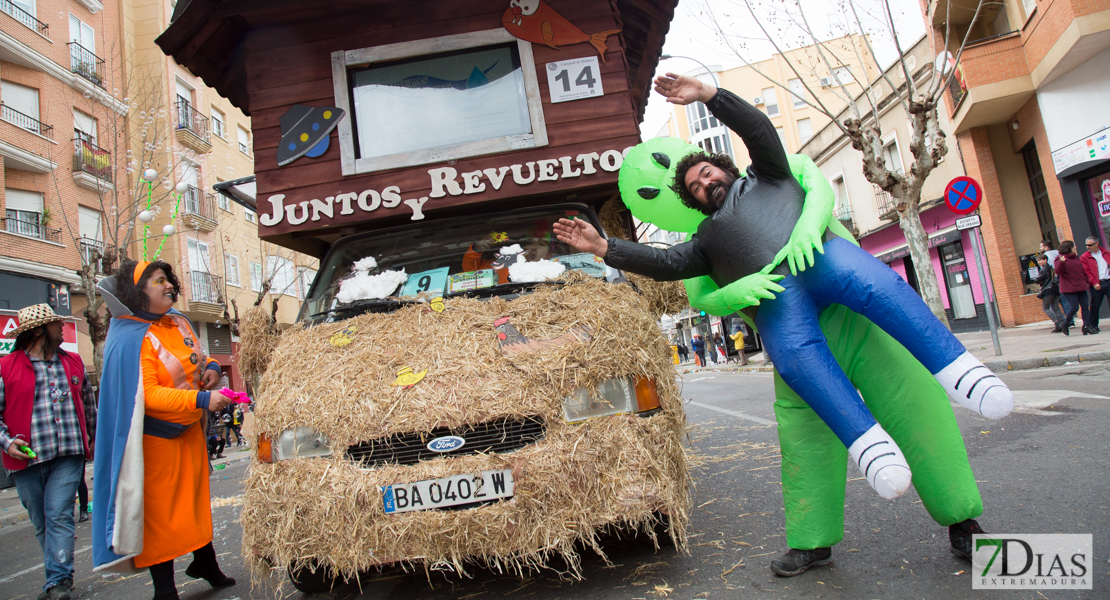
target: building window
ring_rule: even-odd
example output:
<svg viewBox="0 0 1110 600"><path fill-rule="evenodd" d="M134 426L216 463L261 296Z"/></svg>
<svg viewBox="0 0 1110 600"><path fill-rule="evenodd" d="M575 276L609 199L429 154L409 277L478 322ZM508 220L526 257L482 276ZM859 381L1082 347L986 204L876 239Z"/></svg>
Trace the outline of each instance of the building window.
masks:
<svg viewBox="0 0 1110 600"><path fill-rule="evenodd" d="M809 118L806 118L797 120L797 126L800 140L802 144L805 144L813 135L811 119Z"/></svg>
<svg viewBox="0 0 1110 600"><path fill-rule="evenodd" d="M102 215L99 211L82 206L78 206L78 221L80 237L78 241L78 246L81 256L82 265L88 265L92 273L101 273L102 265L100 260L95 260L94 252L102 254L105 249L103 238Z"/></svg>
<svg viewBox="0 0 1110 600"><path fill-rule="evenodd" d="M34 0L0 0L0 10L8 14L24 25L44 35L46 34L47 26L36 18L36 8Z"/></svg>
<svg viewBox="0 0 1110 600"><path fill-rule="evenodd" d="M307 267L297 267L298 279L297 283L298 291L297 295L298 299L303 300L306 298L317 273L316 271Z"/></svg>
<svg viewBox="0 0 1110 600"><path fill-rule="evenodd" d="M227 138L226 122L225 115L219 110L212 106L211 111L212 133L221 138L226 140Z"/></svg>
<svg viewBox="0 0 1110 600"><path fill-rule="evenodd" d="M14 125L41 135L47 136L52 131L52 127L44 125L40 120L39 90L7 81L1 81L0 86L0 100L2 100L2 111L0 111L0 118Z"/></svg>
<svg viewBox="0 0 1110 600"><path fill-rule="evenodd" d="M93 28L79 19L74 14L69 14L70 38L70 42L74 42L78 44L87 52L95 54L95 34Z"/></svg>
<svg viewBox="0 0 1110 600"><path fill-rule="evenodd" d="M690 137L688 141L711 153L723 153L732 156L732 147L728 129L713 115L703 103L697 102L686 106L686 113L690 131Z"/></svg>
<svg viewBox="0 0 1110 600"><path fill-rule="evenodd" d="M30 237L45 239L45 228L42 223L42 219L44 203L42 193L6 188L5 193L6 220L5 227L6 231Z"/></svg>
<svg viewBox="0 0 1110 600"><path fill-rule="evenodd" d="M784 128L780 126L775 128L779 138L784 148L787 148L787 141L785 135Z"/></svg>
<svg viewBox="0 0 1110 600"><path fill-rule="evenodd" d="M855 83L855 80L849 68L845 67L838 67L833 70L833 74L838 82L844 85Z"/></svg>
<svg viewBox="0 0 1110 600"><path fill-rule="evenodd" d="M283 294L296 297L298 296L297 273L292 262L288 259L278 256L269 256L267 259L267 270L271 275L272 279L271 292L277 294Z"/></svg>
<svg viewBox="0 0 1110 600"><path fill-rule="evenodd" d="M224 254L226 284L237 287L240 287L239 268L238 257L230 254Z"/></svg>
<svg viewBox="0 0 1110 600"><path fill-rule="evenodd" d="M253 223L257 222L256 212L248 208L244 208L244 217L246 221Z"/></svg>
<svg viewBox="0 0 1110 600"><path fill-rule="evenodd" d="M768 116L776 116L780 114L777 98L776 89L772 87L770 88L766 88L762 90L762 97L766 111Z"/></svg>
<svg viewBox="0 0 1110 600"><path fill-rule="evenodd" d="M800 108L806 106L806 99L805 88L800 78L790 79L788 83L791 93L793 101L793 108Z"/></svg>
<svg viewBox="0 0 1110 600"><path fill-rule="evenodd" d="M335 88L350 90L336 97L336 105L354 117L339 121L340 140L353 139L353 143L340 145L344 175L436 162L447 156L461 158L548 145L530 41L519 40L501 28L391 45L387 53L376 47L333 53ZM456 50L436 53L446 44Z"/></svg>
<svg viewBox="0 0 1110 600"><path fill-rule="evenodd" d="M1031 142L1021 150L1033 197L1042 239L1052 241L1055 247L1059 243L1050 202L1044 176L1035 143Z"/></svg>
<svg viewBox="0 0 1110 600"><path fill-rule="evenodd" d="M93 117L79 111L73 110L74 122L74 139L87 142L93 145L97 145L97 125L96 121Z"/></svg>
<svg viewBox="0 0 1110 600"><path fill-rule="evenodd" d="M262 291L263 275L263 266L259 263L249 262L251 291L260 292Z"/></svg>
<svg viewBox="0 0 1110 600"><path fill-rule="evenodd" d="M238 143L239 151L248 155L250 154L250 134L247 130L240 126L237 127L238 139Z"/></svg>
<svg viewBox="0 0 1110 600"><path fill-rule="evenodd" d="M905 173L902 159L896 136L892 136L883 142L883 157L888 168L893 172L899 174Z"/></svg>

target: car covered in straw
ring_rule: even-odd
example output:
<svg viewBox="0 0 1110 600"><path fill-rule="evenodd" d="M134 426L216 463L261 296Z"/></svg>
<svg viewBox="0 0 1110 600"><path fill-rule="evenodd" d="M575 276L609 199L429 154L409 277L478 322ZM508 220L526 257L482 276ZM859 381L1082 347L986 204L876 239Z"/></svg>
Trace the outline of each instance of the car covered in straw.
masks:
<svg viewBox="0 0 1110 600"><path fill-rule="evenodd" d="M644 299L618 272L554 239L550 224L563 217L586 219L601 227L592 210L582 205L562 205L411 225L340 240L323 259L319 275L302 307L301 327L287 331L274 346L256 391L256 428L262 432L258 464L252 465L242 515L245 552L260 564L289 566L291 579L301 591L325 591L336 577L349 578L392 562L463 571L468 563L517 573L539 567L556 554L579 573L578 546L599 549L598 534L609 525L683 543L688 503L685 422L668 346Z"/></svg>

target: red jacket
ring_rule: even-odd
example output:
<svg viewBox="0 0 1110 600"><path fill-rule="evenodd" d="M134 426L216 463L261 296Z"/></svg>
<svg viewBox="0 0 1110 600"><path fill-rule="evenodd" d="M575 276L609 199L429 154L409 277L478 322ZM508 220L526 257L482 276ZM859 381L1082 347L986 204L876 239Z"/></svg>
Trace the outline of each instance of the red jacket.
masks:
<svg viewBox="0 0 1110 600"><path fill-rule="evenodd" d="M35 377L33 368L26 352L21 350L0 358L0 376L4 382L5 407L2 418L9 431L9 436L13 438L20 436L25 440L31 440L31 427L35 390ZM91 459L93 455L85 420L84 401L89 400L82 397L82 390L86 373L80 355L59 351L59 357L70 384L70 396L74 402L82 434L85 456ZM27 466L27 461L18 460L3 452L3 466L10 471L21 470Z"/></svg>
<svg viewBox="0 0 1110 600"><path fill-rule="evenodd" d="M1080 258L1073 253L1068 255L1061 254L1057 259L1055 265L1055 270L1059 277L1060 287L1061 293L1071 293L1086 292L1089 287ZM1066 255L1067 260L1064 259Z"/></svg>
<svg viewBox="0 0 1110 600"><path fill-rule="evenodd" d="M1098 276L1098 265L1096 260L1089 250L1083 254L1080 259L1086 279L1090 286L1098 284L1100 280ZM1100 248L1102 258L1110 266L1110 252L1103 248Z"/></svg>

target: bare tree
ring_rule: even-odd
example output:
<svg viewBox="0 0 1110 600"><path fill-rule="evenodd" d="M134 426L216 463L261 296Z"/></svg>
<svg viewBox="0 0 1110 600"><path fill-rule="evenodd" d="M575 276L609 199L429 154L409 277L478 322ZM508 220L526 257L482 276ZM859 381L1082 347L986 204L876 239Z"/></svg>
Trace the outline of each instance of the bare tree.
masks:
<svg viewBox="0 0 1110 600"><path fill-rule="evenodd" d="M179 180L178 169L193 150L178 151L172 144L177 115L167 112L164 86L154 70L140 66L126 73L121 43L114 41L108 44L107 56L99 71L86 74L92 81L104 87L97 94L83 93L89 102L96 131L88 132L75 128L71 145L57 145L69 153L48 157L59 164L72 163L72 170L94 186L99 217L99 236L89 238L81 232L78 215L59 209L64 234L80 252L81 267L79 271L83 291L88 300L84 313L94 351L93 368L95 377L99 379L109 319L103 299L95 286L100 279L115 272L121 261L130 257L133 245L144 240L144 223L137 219L149 207L155 217L171 209L181 199L174 189ZM144 248L151 259L166 238L160 226L152 230ZM56 169L52 174L56 197L62 198L58 173ZM141 174L154 168L155 176L149 186ZM124 82L122 88L110 87L113 82ZM70 106L80 104L75 98L68 98ZM63 168L64 177L71 174Z"/></svg>
<svg viewBox="0 0 1110 600"><path fill-rule="evenodd" d="M265 301L269 300L268 308L272 333L277 333L277 314L281 298L301 283L302 271L306 266L297 264L298 254L292 251L261 240L257 240L262 270L259 290L252 289L253 297L251 307L262 307ZM229 289L228 278L225 274L221 291L224 309L224 318L228 323L233 335L240 336L239 326L242 316L237 300ZM220 230L218 237L220 255L226 255L224 250L231 240L230 233ZM275 287L275 282L286 267L292 269L294 277L281 277L286 280L279 283L279 287Z"/></svg>
<svg viewBox="0 0 1110 600"><path fill-rule="evenodd" d="M944 131L939 128L938 110L944 93L952 84L955 69L986 2L980 0L954 59L941 61L943 70L938 77L931 68L915 75L915 65L910 65L900 45L889 0L877 0L873 6L863 6L863 0L838 0L839 13L847 18L846 33L859 33L874 64L880 63L868 34L877 21L880 32L890 36L899 52L893 71L901 71L902 83L895 83L886 71L880 71L880 77L873 78L864 73L853 73L851 80L837 76L837 70L846 69L851 73L850 63L864 64L858 45L852 42L849 49L839 48L813 26L799 0L736 0L730 4L742 14L744 23L752 22L761 35L757 38L736 36L727 20L735 17L720 2L704 3L704 13L709 24L737 57L761 76L828 117L862 155L862 171L866 179L892 197L918 279L920 293L930 309L943 323L947 323L940 291L929 254L928 237L919 217L922 190L926 179L948 152ZM909 147L913 160L904 173L894 169L886 162L880 122L882 92L880 81L884 81L897 99L909 122L911 136ZM808 46L807 59L786 60L795 77L801 81L805 93L804 98L747 59L746 46L753 41L768 44L780 55L793 48ZM828 88L839 101L834 107L823 101L810 82L828 76ZM845 87L853 79L865 88L862 94L854 97ZM946 27L943 47L947 49L953 32ZM872 27L865 26L864 18L871 18Z"/></svg>

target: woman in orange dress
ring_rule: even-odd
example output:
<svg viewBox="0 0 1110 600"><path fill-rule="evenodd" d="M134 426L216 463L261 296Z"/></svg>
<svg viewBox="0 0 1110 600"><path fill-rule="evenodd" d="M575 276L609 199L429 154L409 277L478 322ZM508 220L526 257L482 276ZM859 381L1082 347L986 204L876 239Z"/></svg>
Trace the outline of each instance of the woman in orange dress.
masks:
<svg viewBox="0 0 1110 600"><path fill-rule="evenodd" d="M209 391L219 383L220 369L218 362L205 356L187 317L172 309L181 287L169 264L159 261L153 263L125 261L116 277L117 300L133 314L117 316L121 330L147 327L141 339L140 372L144 410L142 445L143 461L143 521L141 551L133 556L134 568L150 568L156 600L177 599L173 560L192 551L194 558L185 575L205 579L214 589L234 585L235 580L222 574L214 553L207 446L204 436L206 411L220 411L231 401L218 391ZM105 372L113 372L106 358ZM133 334L131 343L137 343L140 338Z"/></svg>

